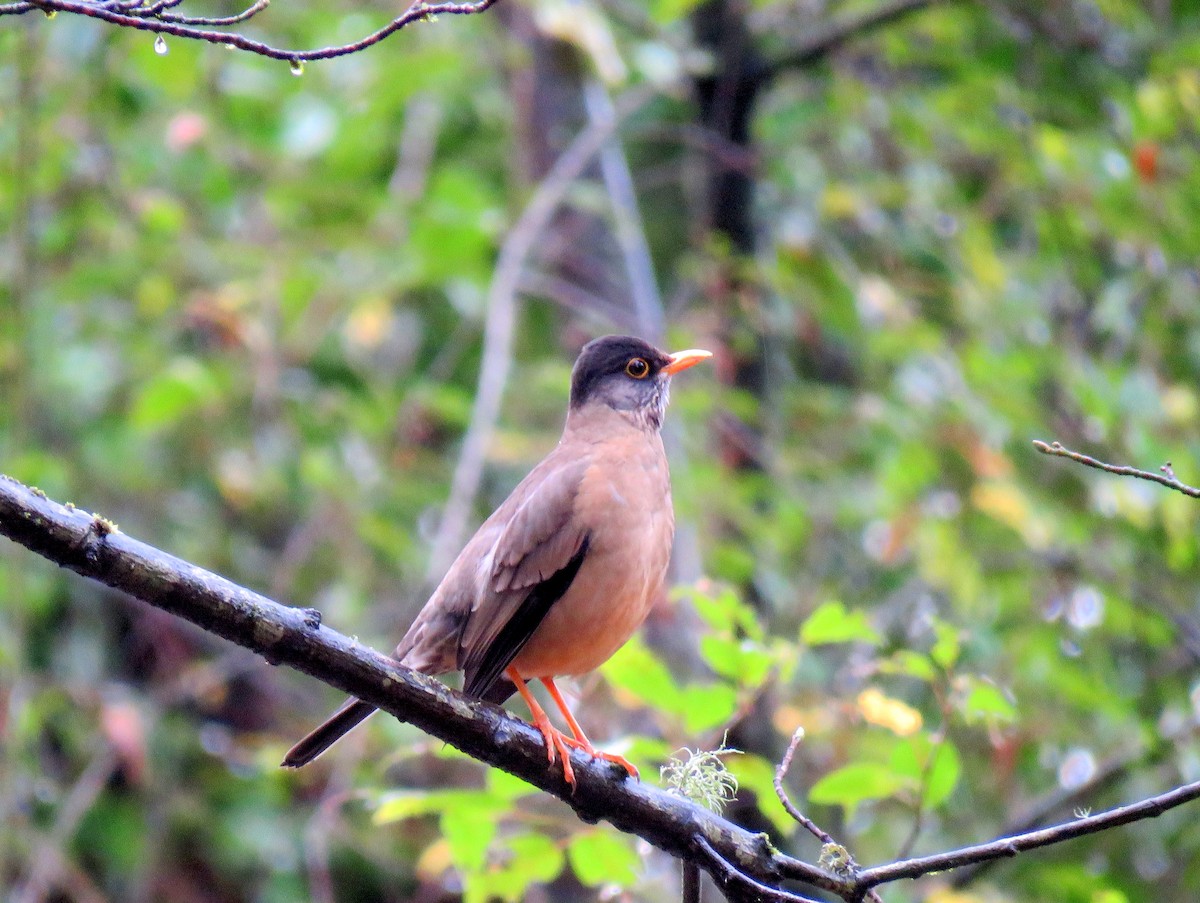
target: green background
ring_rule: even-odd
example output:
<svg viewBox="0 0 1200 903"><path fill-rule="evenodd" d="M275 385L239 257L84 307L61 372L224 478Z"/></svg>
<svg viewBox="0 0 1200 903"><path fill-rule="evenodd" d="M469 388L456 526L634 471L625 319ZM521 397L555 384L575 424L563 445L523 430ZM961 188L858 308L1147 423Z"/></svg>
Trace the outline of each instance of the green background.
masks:
<svg viewBox="0 0 1200 903"><path fill-rule="evenodd" d="M127 533L290 604L320 608L328 625L390 649L438 576L430 553L476 395L493 272L531 199L554 189L561 203L522 263L508 380L468 520L476 524L557 439L573 356L586 339L610 331L652 332L656 308L637 314L629 274L644 240L658 285L667 348L711 347L716 361L676 379L669 428L680 530L673 588L640 638L577 690L592 739L639 762L648 782L678 749L740 748L726 760L743 788L726 813L813 862L820 851L774 801L769 778L794 729L807 731L787 783L797 803L866 864L946 849L1143 797L1200 777L1197 501L1035 453L1036 437L1200 483L1200 134L1200 8L1188 1L934 3L810 59L795 52L828 26L876 8L870 3L503 2L486 14L419 24L366 51L291 74L286 63L172 38L161 56L148 35L61 15L0 18L0 470L113 520ZM664 900L678 893L678 864L391 720L377 719L303 773L280 772L281 752L338 701L335 693L3 544L0 560L0 885L18 901ZM885 901L1193 901L1200 895L1200 827L1190 808L975 871L885 888ZM398 11L381 3L275 5L242 28L278 46L316 47L359 39ZM607 163L555 189L549 167L609 101L624 112ZM753 102L730 87L731 60L753 70ZM630 173L636 208L620 193L621 169ZM729 177L749 194L714 192Z"/></svg>

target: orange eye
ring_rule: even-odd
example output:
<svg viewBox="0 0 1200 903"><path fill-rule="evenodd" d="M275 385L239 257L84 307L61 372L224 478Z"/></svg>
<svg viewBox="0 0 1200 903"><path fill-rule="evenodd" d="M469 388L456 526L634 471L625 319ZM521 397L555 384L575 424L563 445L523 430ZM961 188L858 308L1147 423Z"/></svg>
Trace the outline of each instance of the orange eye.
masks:
<svg viewBox="0 0 1200 903"><path fill-rule="evenodd" d="M649 375L650 367L648 363L645 359L638 357L630 360L625 367L625 373L632 378L640 380L645 378Z"/></svg>

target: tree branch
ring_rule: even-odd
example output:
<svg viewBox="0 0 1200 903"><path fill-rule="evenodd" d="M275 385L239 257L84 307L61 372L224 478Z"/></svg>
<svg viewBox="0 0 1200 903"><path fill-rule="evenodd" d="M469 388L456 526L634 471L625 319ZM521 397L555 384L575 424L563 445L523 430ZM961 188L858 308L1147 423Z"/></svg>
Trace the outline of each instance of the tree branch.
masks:
<svg viewBox="0 0 1200 903"><path fill-rule="evenodd" d="M711 848L719 859L761 883L776 884L786 876L841 894L850 893L850 882L778 852L764 834L753 834L684 798L648 784L625 779L610 764L574 751L571 760L578 783L573 796L558 767L548 764L540 732L496 706L466 698L433 678L419 673L324 626L315 610L288 608L225 579L122 534L106 519L47 499L45 493L0 476L0 533L63 567L124 592L264 656L268 663L287 665L368 702L485 763L504 770L565 801L584 822L606 820L678 857L697 862L716 876L726 874L705 851Z"/></svg>
<svg viewBox="0 0 1200 903"><path fill-rule="evenodd" d="M142 0L28 0L0 5L0 15L23 15L39 10L49 16L62 12L94 18L117 26L228 46L269 58L289 61L296 66L306 61L329 59L358 52L380 42L400 30L417 21L432 21L439 15L469 15L483 13L499 0L478 0L471 2L412 3L408 10L377 31L355 42L311 50L297 50L278 48L235 32L213 30L247 21L268 6L270 0L258 0L238 15L226 17L203 17L183 16L163 11L180 4L183 0L159 0L147 3Z"/></svg>
<svg viewBox="0 0 1200 903"><path fill-rule="evenodd" d="M1200 780L1139 802L1055 826L952 851L871 868L860 873L857 880L867 886L872 886L995 859L1014 856L1027 850L1047 846L1148 818L1156 817L1164 812L1200 797Z"/></svg>
<svg viewBox="0 0 1200 903"><path fill-rule="evenodd" d="M1197 727L1190 722L1186 727L1155 738L1155 745L1149 750L1142 749L1112 757L1100 764L1091 780L1079 786L1068 789L1058 788L1032 803L1028 809L1011 819L1003 830L1006 835L1024 834L1039 828L1054 817L1082 806L1102 793L1110 792L1137 767L1153 764L1163 757ZM955 888L964 888L996 865L997 860L986 860L958 870L950 884Z"/></svg>
<svg viewBox="0 0 1200 903"><path fill-rule="evenodd" d="M939 854L837 875L779 852L764 834L753 834L693 802L648 784L626 779L608 764L575 751L571 760L579 783L573 795L559 768L548 765L539 732L496 706L466 698L435 679L403 667L398 662L321 625L318 611L285 607L225 579L126 536L104 518L49 500L44 493L0 476L0 533L59 565L124 592L260 654L271 664L285 664L379 707L486 764L502 769L563 800L585 822L604 820L680 858L704 868L731 898L791 903L807 899L782 889L783 881L796 881L834 893L849 903L858 903L881 884L1005 857L1151 817L1200 797L1199 781L1143 801L1053 827Z"/></svg>
<svg viewBox="0 0 1200 903"><path fill-rule="evenodd" d="M1109 464L1087 455L1067 448L1057 441L1049 443L1039 440L1031 440L1034 448L1045 455L1064 457L1081 464L1113 474L1123 476L1129 476L1158 483L1193 498L1200 498L1200 489L1184 483L1177 478L1169 461L1160 467L1161 473L1150 472L1129 466Z"/></svg>
<svg viewBox="0 0 1200 903"><path fill-rule="evenodd" d="M832 53L854 38L894 22L910 14L949 0L889 0L872 9L850 15L831 21L812 31L805 40L771 63L768 69L768 76L776 76L786 70L809 66Z"/></svg>

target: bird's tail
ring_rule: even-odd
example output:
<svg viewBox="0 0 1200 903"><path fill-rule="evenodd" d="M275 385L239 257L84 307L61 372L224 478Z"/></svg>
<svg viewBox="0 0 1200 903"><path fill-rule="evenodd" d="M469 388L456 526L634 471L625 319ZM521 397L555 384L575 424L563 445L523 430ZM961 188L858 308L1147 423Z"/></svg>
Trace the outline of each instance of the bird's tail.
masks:
<svg viewBox="0 0 1200 903"><path fill-rule="evenodd" d="M307 764L320 755L345 734L376 711L376 707L352 697L320 725L295 744L287 753L282 763L283 768L298 768Z"/></svg>

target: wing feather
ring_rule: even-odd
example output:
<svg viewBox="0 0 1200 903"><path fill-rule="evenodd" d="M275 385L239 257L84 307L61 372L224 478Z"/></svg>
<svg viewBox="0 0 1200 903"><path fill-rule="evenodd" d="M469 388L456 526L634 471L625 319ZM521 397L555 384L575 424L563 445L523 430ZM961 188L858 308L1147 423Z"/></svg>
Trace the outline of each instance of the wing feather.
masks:
<svg viewBox="0 0 1200 903"><path fill-rule="evenodd" d="M465 691L472 695L485 695L536 630L552 605L568 590L587 554L588 533L575 516L576 500L588 463L579 457L552 453L514 492L493 518L496 526L503 525L488 558L490 571L478 575L477 594L461 637L457 664L465 673Z"/></svg>

